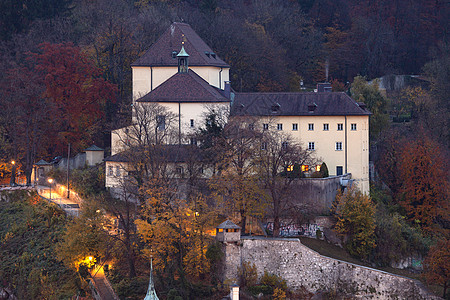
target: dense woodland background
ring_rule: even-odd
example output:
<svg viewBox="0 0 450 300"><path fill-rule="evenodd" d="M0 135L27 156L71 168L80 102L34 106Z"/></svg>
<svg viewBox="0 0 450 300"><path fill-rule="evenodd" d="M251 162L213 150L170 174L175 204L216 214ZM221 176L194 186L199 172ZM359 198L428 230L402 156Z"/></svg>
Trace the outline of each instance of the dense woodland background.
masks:
<svg viewBox="0 0 450 300"><path fill-rule="evenodd" d="M230 67L232 86L236 91L299 91L302 79L307 90L328 79L336 91L347 91L355 100L365 102L371 111L371 157L376 169L370 199L357 193L338 197L332 213L339 221L335 230L349 238L344 247L349 253L373 265L384 266L414 254L428 257L424 262L427 282L447 287L450 276L448 237L450 229L448 175L449 140L450 50L449 37L450 2L442 0L312 0L282 1L205 0L201 1L99 0L0 0L0 176L11 173L10 161L14 159L31 180L31 167L36 161L66 154L68 142L75 153L94 143L107 148L110 142L110 131L129 119L131 108L131 63L149 48L172 22L187 22ZM98 241L107 241L114 249L117 265L112 271L112 280L122 296L137 290L137 299L145 292L148 275L148 257L145 252L150 244L159 255L155 257L157 288L167 299L179 299L204 292L206 298L220 290L213 271L221 253L204 239L213 219L202 195L194 197L187 207L172 211L174 200L154 187L165 185L148 181L141 190L146 203L137 214L128 214L134 206L113 201L104 187L104 169L100 167L73 172L73 188L120 219L126 229L122 235L104 238L101 228L84 225L98 223L96 210L87 208L81 219L64 224L60 210L42 205L42 212L27 206L36 205L35 201L6 204L0 217L9 220L11 211L29 211L16 215L19 225L4 229L2 243L21 243L19 233L33 230L28 223L39 214L48 225L34 227L46 233L50 228L58 233L60 259L73 269L73 255L95 250L100 258L108 257L110 249ZM27 269L28 253L41 257L34 249L7 247L4 254L25 263L14 265L26 275L20 277L7 261L0 271L8 284L17 282L16 293L27 293L23 278L39 286L37 278L47 272L40 259L35 259L36 270ZM381 93L373 79L390 74L420 75L419 80L398 90ZM156 228L172 228L182 238L176 240L172 231L151 231L146 222L158 214L171 216L168 221L160 217L160 223L149 222ZM352 202L362 203L362 218L353 216ZM202 218L186 217L186 211L204 210ZM211 150L218 157L233 148L218 147ZM83 280L71 282L74 291L81 288ZM189 228L195 228L200 234L192 236ZM228 141L233 140L226 133L221 137ZM240 212L244 217L257 212ZM189 269L193 265L200 265L200 269ZM52 278L41 286L50 286ZM353 232L353 228L363 228L360 232ZM233 210L241 204L234 201Z"/></svg>

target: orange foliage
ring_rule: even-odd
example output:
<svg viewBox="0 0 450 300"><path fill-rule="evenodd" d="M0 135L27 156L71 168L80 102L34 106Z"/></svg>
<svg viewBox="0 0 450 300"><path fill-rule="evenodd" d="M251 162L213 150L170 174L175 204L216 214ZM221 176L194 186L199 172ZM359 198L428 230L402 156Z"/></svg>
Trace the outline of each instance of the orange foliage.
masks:
<svg viewBox="0 0 450 300"><path fill-rule="evenodd" d="M440 285L444 287L443 298L445 298L446 292L447 287L450 282L450 240L444 239L440 241L439 240L438 244L431 248L427 257L424 262L425 276L427 283L432 284L436 284Z"/></svg>
<svg viewBox="0 0 450 300"><path fill-rule="evenodd" d="M448 178L448 166L447 159L440 148L439 144L432 140L427 136L420 133L416 140L405 142L402 150L399 156L399 175L401 184L400 191L400 204L405 208L408 215L411 219L419 222L424 229L431 230L434 223L439 219L449 220L448 199L449 199Z"/></svg>

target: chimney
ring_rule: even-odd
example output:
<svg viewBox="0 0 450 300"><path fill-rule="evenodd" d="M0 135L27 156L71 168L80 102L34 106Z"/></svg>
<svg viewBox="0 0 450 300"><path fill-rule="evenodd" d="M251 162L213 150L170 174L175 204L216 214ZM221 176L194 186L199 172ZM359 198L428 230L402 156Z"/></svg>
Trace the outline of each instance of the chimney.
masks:
<svg viewBox="0 0 450 300"><path fill-rule="evenodd" d="M230 81L225 81L224 92L224 96L229 99L230 99L231 93L231 88Z"/></svg>
<svg viewBox="0 0 450 300"><path fill-rule="evenodd" d="M330 83L326 82L324 83L318 83L317 86L317 92L332 92L332 88Z"/></svg>

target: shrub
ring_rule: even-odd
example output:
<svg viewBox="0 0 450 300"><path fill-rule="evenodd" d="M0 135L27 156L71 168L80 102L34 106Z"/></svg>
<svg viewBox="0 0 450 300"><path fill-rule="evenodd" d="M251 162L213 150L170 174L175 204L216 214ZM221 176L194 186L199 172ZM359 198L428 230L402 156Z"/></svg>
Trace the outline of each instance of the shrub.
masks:
<svg viewBox="0 0 450 300"><path fill-rule="evenodd" d="M241 287L253 286L257 283L257 279L258 277L257 273L257 269L254 263L252 264L249 262L244 262L241 269L239 266L238 271L240 283Z"/></svg>
<svg viewBox="0 0 450 300"><path fill-rule="evenodd" d="M261 285L266 285L272 287L272 289L279 288L286 292L287 289L287 284L285 280L278 276L274 274L271 274L266 271L265 270L264 274L261 279Z"/></svg>

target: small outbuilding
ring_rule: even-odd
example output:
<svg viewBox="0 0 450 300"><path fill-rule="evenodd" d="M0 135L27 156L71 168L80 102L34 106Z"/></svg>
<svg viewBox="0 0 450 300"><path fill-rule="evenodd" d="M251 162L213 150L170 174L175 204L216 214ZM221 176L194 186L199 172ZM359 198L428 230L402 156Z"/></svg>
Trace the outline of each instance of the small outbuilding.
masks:
<svg viewBox="0 0 450 300"><path fill-rule="evenodd" d="M218 226L216 228L216 239L221 242L237 242L240 240L241 232L241 227L229 220L226 220L226 221L222 223Z"/></svg>
<svg viewBox="0 0 450 300"><path fill-rule="evenodd" d="M94 166L97 164L102 162L104 158L104 149L101 148L95 145L91 145L91 146L84 150L86 154L86 164L89 166Z"/></svg>

